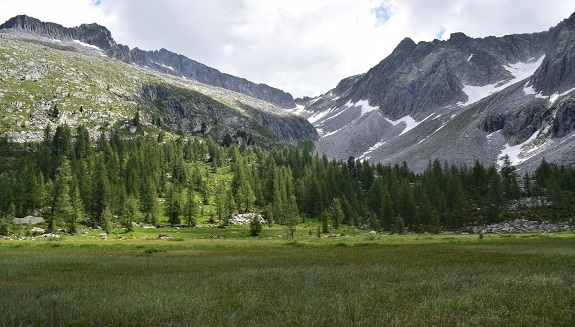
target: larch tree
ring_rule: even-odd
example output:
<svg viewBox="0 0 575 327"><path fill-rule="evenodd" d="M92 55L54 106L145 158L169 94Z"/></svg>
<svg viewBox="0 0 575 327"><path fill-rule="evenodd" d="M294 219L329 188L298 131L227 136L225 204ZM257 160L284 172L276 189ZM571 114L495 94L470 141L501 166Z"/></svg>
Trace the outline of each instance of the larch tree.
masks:
<svg viewBox="0 0 575 327"><path fill-rule="evenodd" d="M64 159L56 171L55 179L53 185L51 197L50 210L47 232L53 231L54 222L56 218L60 218L67 222L73 219L74 212L70 195L70 185L72 181L72 175L70 166L68 160Z"/></svg>

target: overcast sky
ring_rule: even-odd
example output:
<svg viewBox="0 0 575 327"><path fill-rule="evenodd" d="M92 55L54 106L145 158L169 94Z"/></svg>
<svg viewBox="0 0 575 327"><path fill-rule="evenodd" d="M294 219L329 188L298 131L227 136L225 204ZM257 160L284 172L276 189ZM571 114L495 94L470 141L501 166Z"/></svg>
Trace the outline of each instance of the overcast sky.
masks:
<svg viewBox="0 0 575 327"><path fill-rule="evenodd" d="M473 37L544 31L555 25L575 11L575 1L561 0L291 0L161 0L0 0L0 21L5 21L14 15L24 14L69 27L96 22L109 28L118 43L147 50L165 48L225 72L279 88L291 93L296 97L319 95L336 86L342 78L365 72L387 56L403 38L410 37L417 42L449 38L450 33L459 31Z"/></svg>

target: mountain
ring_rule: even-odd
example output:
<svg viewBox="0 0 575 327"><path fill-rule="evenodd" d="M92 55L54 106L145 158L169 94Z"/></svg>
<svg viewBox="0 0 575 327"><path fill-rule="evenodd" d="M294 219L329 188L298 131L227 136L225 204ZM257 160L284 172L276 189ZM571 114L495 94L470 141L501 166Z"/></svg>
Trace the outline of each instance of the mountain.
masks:
<svg viewBox="0 0 575 327"><path fill-rule="evenodd" d="M47 22L43 22L37 19L23 15L12 18L0 26L0 30L9 30L25 32L55 40L66 41L78 41L102 49L107 56L154 70L163 73L194 80L210 85L224 88L245 94L255 98L269 102L283 108L295 108L294 98L290 94L264 84L257 84L241 78L224 73L183 56L164 49L157 51L144 51L137 48L131 49L127 46L116 43L112 37L111 32L105 27L95 24L83 24L77 27L68 28L58 24Z"/></svg>
<svg viewBox="0 0 575 327"><path fill-rule="evenodd" d="M213 69L190 60L182 56L163 50L156 52L146 52L116 44L107 28L94 24L66 28L54 23L44 23L26 16L18 16L0 25L0 134L18 142L41 140L46 125L54 126L65 123L72 126L85 124L94 138L103 131L109 133L113 127L125 133L157 134L160 129L175 134L204 135L221 141L228 134L240 144L255 143L265 147L279 143L296 145L303 141L318 138L313 126L303 118L285 111L282 106L268 102L274 97L270 87L262 87L243 79L220 73ZM197 80L182 77L178 74L170 74L170 64L174 70L191 72L197 69ZM268 101L247 94L249 90L269 96ZM141 125L136 127L132 122L137 112ZM211 85L198 80L213 78ZM278 90L277 94L288 94Z"/></svg>
<svg viewBox="0 0 575 327"><path fill-rule="evenodd" d="M346 159L351 156L376 162L388 163L407 162L410 167L422 171L433 158L456 164L473 164L476 159L485 164L503 164L503 157L507 154L513 165L528 169L538 164L542 159L568 165L575 165L575 38L575 13L567 19L545 32L474 39L462 33L453 33L448 40L416 43L408 38L402 40L391 54L366 73L344 79L333 90L314 98L297 99L298 108L291 110L305 117L319 130L320 138L316 143L317 151L336 158Z"/></svg>

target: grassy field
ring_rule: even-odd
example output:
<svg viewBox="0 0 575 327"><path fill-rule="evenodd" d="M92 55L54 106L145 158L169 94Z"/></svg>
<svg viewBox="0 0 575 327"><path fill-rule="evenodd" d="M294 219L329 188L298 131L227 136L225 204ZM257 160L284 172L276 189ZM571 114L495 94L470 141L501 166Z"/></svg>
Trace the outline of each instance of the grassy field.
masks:
<svg viewBox="0 0 575 327"><path fill-rule="evenodd" d="M119 237L102 240L88 236L69 236L60 240L0 241L0 325L70 326L103 325L155 326L426 326L575 326L575 234L545 235L486 236L482 240L475 235L441 236L374 236L358 235L347 238L312 238L301 236L292 241L270 236L261 238L235 237L230 230L218 237L184 237L172 240L145 240L142 235Z"/></svg>

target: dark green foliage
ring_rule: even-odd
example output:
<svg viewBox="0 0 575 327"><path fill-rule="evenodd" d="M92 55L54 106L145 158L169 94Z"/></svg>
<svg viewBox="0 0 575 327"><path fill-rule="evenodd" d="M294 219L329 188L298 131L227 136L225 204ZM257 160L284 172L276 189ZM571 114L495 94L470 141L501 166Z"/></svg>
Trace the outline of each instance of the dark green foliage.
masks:
<svg viewBox="0 0 575 327"><path fill-rule="evenodd" d="M333 227L337 230L340 226L340 225L344 220L344 213L342 209L340 199L338 198L334 198L332 202L330 210L331 212L331 218L333 223Z"/></svg>
<svg viewBox="0 0 575 327"><path fill-rule="evenodd" d="M324 233L328 233L329 231L329 224L331 220L331 216L329 211L328 210L324 210L320 217L320 220L322 228L322 232Z"/></svg>
<svg viewBox="0 0 575 327"><path fill-rule="evenodd" d="M134 196L130 195L125 199L122 215L122 222L127 231L132 231L135 223L139 223L142 215L139 209L139 205L138 201Z"/></svg>
<svg viewBox="0 0 575 327"><path fill-rule="evenodd" d="M71 197L70 196L70 186L72 182L72 174L70 166L67 160L64 160L57 170L50 196L51 201L50 204L50 210L48 227L48 231L52 231L55 220L61 219L63 222L67 222L73 224L72 220L76 219Z"/></svg>
<svg viewBox="0 0 575 327"><path fill-rule="evenodd" d="M139 110L137 111L136 111L134 116L132 120L132 124L133 126L138 127L140 126L140 114Z"/></svg>
<svg viewBox="0 0 575 327"><path fill-rule="evenodd" d="M166 204L167 215L168 217L168 222L172 225L180 225L183 215L183 208L181 195L176 187L170 186L167 191Z"/></svg>
<svg viewBox="0 0 575 327"><path fill-rule="evenodd" d="M318 219L323 232L346 225L389 231L407 230L420 232L446 229L457 230L469 225L490 223L527 216L543 219L561 220L570 219L575 211L575 169L555 165L544 161L535 172L520 177L508 160L504 160L500 171L495 166L485 167L477 161L471 168L450 166L434 160L420 175L410 171L405 163L392 166L359 161L352 157L345 161L332 160L312 154L307 150L277 147L267 151L257 147L236 146L234 142L223 144L208 137L183 137L158 141L155 137L136 135L126 138L113 126L108 135L103 131L97 141L92 142L86 127L79 126L73 130L65 125L58 126L53 133L48 124L42 142L30 145L31 151L14 154L8 140L0 140L0 154L17 160L3 160L0 172L0 217L32 215L42 209L51 229L55 223L65 224L72 233L79 218L88 217L93 225L111 226L112 220L126 221L124 213L129 213L131 221L159 224L163 208L170 224L193 226L209 215L225 224L235 212L263 214L268 222L284 225L290 236L300 221ZM234 137L244 140L249 135L236 130Z"/></svg>
<svg viewBox="0 0 575 327"><path fill-rule="evenodd" d="M262 229L263 228L260 220L259 217L254 216L251 221L250 224L250 235L253 236L257 236L261 233Z"/></svg>

